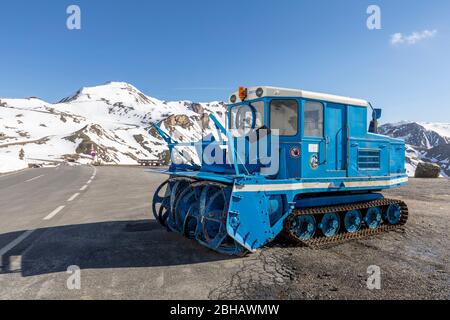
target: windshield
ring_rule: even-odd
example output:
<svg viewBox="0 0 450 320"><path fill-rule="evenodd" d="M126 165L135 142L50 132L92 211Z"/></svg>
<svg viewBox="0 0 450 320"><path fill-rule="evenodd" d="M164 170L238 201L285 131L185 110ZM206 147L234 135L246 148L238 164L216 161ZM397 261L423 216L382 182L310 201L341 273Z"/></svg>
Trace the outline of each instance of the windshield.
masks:
<svg viewBox="0 0 450 320"><path fill-rule="evenodd" d="M233 107L230 112L230 129L238 130L238 134L247 134L253 129L261 128L264 124L264 101L256 101L248 104L244 104Z"/></svg>

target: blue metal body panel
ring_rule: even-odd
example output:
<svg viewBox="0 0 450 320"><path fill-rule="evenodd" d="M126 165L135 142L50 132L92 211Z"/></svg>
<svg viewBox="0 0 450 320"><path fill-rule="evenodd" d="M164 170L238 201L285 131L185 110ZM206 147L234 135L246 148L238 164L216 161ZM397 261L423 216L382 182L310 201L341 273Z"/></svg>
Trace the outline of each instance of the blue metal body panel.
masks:
<svg viewBox="0 0 450 320"><path fill-rule="evenodd" d="M233 160L233 164L205 164L202 158L202 165L172 165L169 170L162 171L148 170L165 174L175 177L186 177L201 181L212 181L231 185L233 189L229 202L226 229L230 237L249 250L253 251L271 241L282 231L284 220L296 208L323 206L372 200L383 198L376 191L397 187L407 182L407 176L405 172L405 141L367 132L367 108L324 101L287 97L267 97L256 100L265 102L264 117L266 127L271 123L269 105L271 100L276 99L296 100L298 104L298 130L296 135L279 137L279 168L276 174L268 176L261 173L262 165L250 165L248 157L237 154L235 140L227 128L223 127L213 116L212 119L220 132L227 137L227 146ZM323 109L323 135L319 137L304 137L304 108L307 101L321 102ZM158 128L159 132L167 142L171 151L178 144ZM202 151L209 143L222 143L201 141L195 144ZM294 158L291 153L292 148L298 148L300 155ZM317 168L310 164L313 158L318 160ZM239 108L240 104L229 106L229 110ZM244 163L238 163L237 159L245 157Z"/></svg>
<svg viewBox="0 0 450 320"><path fill-rule="evenodd" d="M307 197L298 199L295 203L295 208L307 208L320 206L324 206L344 204L359 202L370 201L374 200L383 199L383 195L378 193L367 193L363 194L345 195L325 196L321 196Z"/></svg>

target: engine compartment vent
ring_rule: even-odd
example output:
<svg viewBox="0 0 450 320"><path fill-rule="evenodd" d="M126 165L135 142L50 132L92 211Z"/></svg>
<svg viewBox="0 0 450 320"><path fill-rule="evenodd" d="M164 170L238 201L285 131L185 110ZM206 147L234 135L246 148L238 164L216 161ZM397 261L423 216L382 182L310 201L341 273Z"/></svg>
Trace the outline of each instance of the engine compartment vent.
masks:
<svg viewBox="0 0 450 320"><path fill-rule="evenodd" d="M378 149L359 149L358 152L358 168L361 170L373 170L380 169L380 150Z"/></svg>

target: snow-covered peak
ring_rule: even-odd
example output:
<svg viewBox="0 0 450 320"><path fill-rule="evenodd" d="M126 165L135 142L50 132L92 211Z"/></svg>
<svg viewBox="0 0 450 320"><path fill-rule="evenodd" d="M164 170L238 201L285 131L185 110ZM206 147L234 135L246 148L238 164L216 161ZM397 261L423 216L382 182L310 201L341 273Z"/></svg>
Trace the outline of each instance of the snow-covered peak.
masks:
<svg viewBox="0 0 450 320"><path fill-rule="evenodd" d="M384 125L388 125L392 127L397 127L412 123L416 123L414 121L406 120L402 120L397 122L388 123L382 124Z"/></svg>
<svg viewBox="0 0 450 320"><path fill-rule="evenodd" d="M404 121L402 122L391 124L385 124L380 127L380 133L388 135L397 138L401 138L405 140L406 143L411 145L429 148L443 144L447 144L450 143L450 125L443 123L433 123L411 122Z"/></svg>
<svg viewBox="0 0 450 320"><path fill-rule="evenodd" d="M426 130L428 131L432 131L442 136L450 138L450 123L427 122L420 122L405 120L403 120L398 122L385 124L382 126L393 128L398 128L409 125L421 126L422 127Z"/></svg>
<svg viewBox="0 0 450 320"><path fill-rule="evenodd" d="M124 82L108 82L104 84L90 87L84 87L76 92L75 94L61 100L60 103L74 103L95 102L102 101L112 105L119 103L125 105L154 105L162 103L160 100L147 96L131 84Z"/></svg>
<svg viewBox="0 0 450 320"><path fill-rule="evenodd" d="M49 105L49 103L39 98L33 97L29 97L31 98L14 99L16 98L11 99L7 98L0 98L0 106L7 107L11 107L27 109L34 109L44 107Z"/></svg>
<svg viewBox="0 0 450 320"><path fill-rule="evenodd" d="M437 133L442 136L450 138L450 123L438 123L422 122L417 123L422 126L427 130L436 132Z"/></svg>

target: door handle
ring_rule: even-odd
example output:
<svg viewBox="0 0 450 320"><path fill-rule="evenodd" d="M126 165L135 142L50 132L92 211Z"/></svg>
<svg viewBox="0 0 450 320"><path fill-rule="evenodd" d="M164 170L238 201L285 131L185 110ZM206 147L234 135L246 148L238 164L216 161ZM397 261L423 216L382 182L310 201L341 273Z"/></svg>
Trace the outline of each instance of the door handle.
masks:
<svg viewBox="0 0 450 320"><path fill-rule="evenodd" d="M325 136L325 141L324 139L325 144L325 148L324 152L325 154L324 159L325 157L323 164L327 164L328 152L328 144L330 143L330 139L329 136Z"/></svg>

